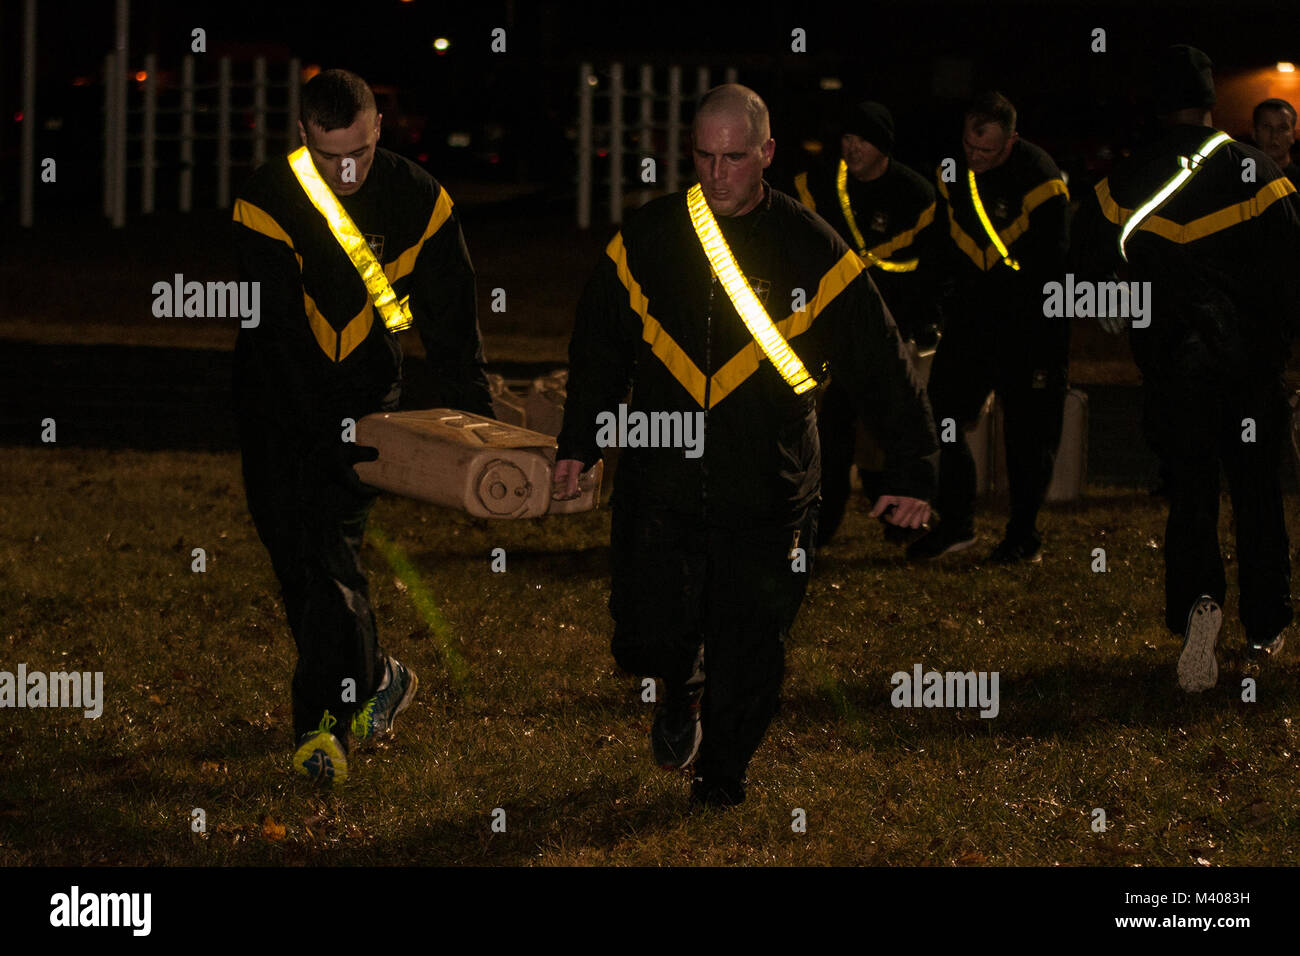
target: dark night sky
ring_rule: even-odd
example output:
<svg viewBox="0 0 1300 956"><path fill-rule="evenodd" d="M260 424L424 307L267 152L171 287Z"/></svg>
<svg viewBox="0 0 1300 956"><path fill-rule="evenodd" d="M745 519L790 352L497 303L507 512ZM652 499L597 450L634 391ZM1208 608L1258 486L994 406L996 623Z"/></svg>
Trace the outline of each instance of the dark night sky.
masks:
<svg viewBox="0 0 1300 956"><path fill-rule="evenodd" d="M616 58L630 64L679 62L688 68L690 93L696 64L733 65L772 105L777 141L814 135L843 99L876 98L892 105L905 159L926 160L951 139L962 95L943 96L934 79L937 57L968 71L974 88L997 87L1021 110L1021 128L1046 145L1112 138L1135 121L1133 70L1143 50L1185 41L1208 51L1219 70L1262 67L1280 60L1300 61L1300 28L1295 3L1186 2L1100 3L911 3L870 0L841 4L759 0L745 4L507 2L437 3L428 0L337 3L135 0L131 5L132 69L139 69L144 52L155 51L164 71L176 68L196 25L207 29L209 57L231 54L238 70L254 55L265 54L274 69L292 53L307 63L354 68L374 84L395 84L437 122L463 125L490 119L513 131L522 147L574 121L577 63L589 58L599 71ZM97 82L113 38L113 1L41 0L38 113L62 110L72 76L85 75ZM0 96L5 120L0 149L7 168L16 149L22 3L4 0L0 21ZM83 128L98 125L98 91L82 93ZM498 25L507 29L507 54L489 51L489 31ZM789 35L795 26L807 30L808 53L791 53ZM1090 53L1091 30L1107 29L1108 53ZM827 75L843 79L842 93L822 94L817 81ZM441 34L454 42L446 56L435 56L430 41Z"/></svg>

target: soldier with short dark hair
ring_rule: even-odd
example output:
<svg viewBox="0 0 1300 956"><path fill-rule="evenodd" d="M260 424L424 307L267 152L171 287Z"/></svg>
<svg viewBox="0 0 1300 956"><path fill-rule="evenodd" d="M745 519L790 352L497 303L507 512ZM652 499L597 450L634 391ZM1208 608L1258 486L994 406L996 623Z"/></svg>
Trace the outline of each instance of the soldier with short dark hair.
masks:
<svg viewBox="0 0 1300 956"><path fill-rule="evenodd" d="M402 385L402 349L396 333L414 325L422 337L437 389L436 404L492 416L476 314L474 274L450 197L431 176L413 163L378 146L381 118L365 80L345 70L326 70L302 88L300 133L304 147L261 166L240 193L233 212L241 280L260 282L263 317L257 328L241 328L235 351L234 388L247 504L279 582L298 657L292 684L296 771L317 782L341 782L347 775L348 741L384 733L415 695L415 674L380 648L360 557L367 518L378 491L360 482L352 465L377 455L346 440L344 420L397 409Z"/></svg>
<svg viewBox="0 0 1300 956"><path fill-rule="evenodd" d="M1047 493L1060 439L1067 386L1069 326L1063 319L1044 317L1042 288L1047 281L1061 279L1067 248L1068 191L1057 166L1045 151L1019 137L1015 106L994 91L978 97L964 113L962 156L941 163L935 182L940 195L935 229L944 246L953 295L944 302L944 333L931 368L928 391L941 441L939 489L935 505L941 517L937 528L908 547L910 560L930 560L975 545L976 468L963 428L975 422L990 391L996 391L1004 409L1010 512L1003 539L987 560L1000 564L1041 561L1041 537L1036 520Z"/></svg>

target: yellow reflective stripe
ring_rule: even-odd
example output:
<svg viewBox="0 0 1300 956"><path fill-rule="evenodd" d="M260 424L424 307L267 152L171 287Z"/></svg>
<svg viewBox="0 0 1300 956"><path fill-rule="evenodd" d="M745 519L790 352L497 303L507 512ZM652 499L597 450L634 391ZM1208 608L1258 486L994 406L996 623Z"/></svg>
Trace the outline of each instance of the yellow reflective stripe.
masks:
<svg viewBox="0 0 1300 956"><path fill-rule="evenodd" d="M280 241L288 245L290 249L295 249L292 240L288 234L278 223L275 219L263 210L244 199L237 199L233 211L233 220L247 227L272 239Z"/></svg>
<svg viewBox="0 0 1300 956"><path fill-rule="evenodd" d="M1098 183L1094 189L1103 213L1112 223L1122 226L1127 219L1132 216L1133 210L1119 206L1117 202L1111 196L1107 177Z"/></svg>
<svg viewBox="0 0 1300 956"><path fill-rule="evenodd" d="M847 223L860 255L865 253L865 241L856 223L847 189L847 163L842 159L838 163L836 182L837 192L843 216Z"/></svg>
<svg viewBox="0 0 1300 956"><path fill-rule="evenodd" d="M1282 177L1265 185L1251 199L1225 207L1185 224L1179 224L1160 216L1152 215L1137 228L1142 231L1149 231L1180 244L1196 241L1262 214L1273 203L1296 191L1288 179Z"/></svg>
<svg viewBox="0 0 1300 956"><path fill-rule="evenodd" d="M659 323L648 312L648 301L628 265L621 232L610 241L605 253L613 260L619 280L628 293L630 307L641 318L643 329L642 339L649 344L652 351L699 405L704 406L706 385L705 376Z"/></svg>
<svg viewBox="0 0 1300 956"><path fill-rule="evenodd" d="M913 242L917 234L933 222L937 204L933 202L921 212L915 224L909 229L869 250L868 255L880 260L886 259L897 250L905 248ZM874 263L887 271L911 271L916 268L919 260L910 260L906 262L892 263L880 261Z"/></svg>
<svg viewBox="0 0 1300 956"><path fill-rule="evenodd" d="M996 254L996 250L991 247L985 249L980 247L968 233L959 225L954 216L950 215L950 235L960 250L966 254L980 270L986 270L999 260ZM993 254L991 262L986 252Z"/></svg>
<svg viewBox="0 0 1300 956"><path fill-rule="evenodd" d="M362 311L352 318L341 332L337 332L319 309L312 297L304 291L304 309L310 329L319 347L332 362L340 362L365 340L373 323L374 313L372 304L368 299Z"/></svg>
<svg viewBox="0 0 1300 956"><path fill-rule="evenodd" d="M430 238L438 231L451 215L453 204L446 190L442 188L429 221L423 234L417 242L399 255L396 260L384 266L384 272L390 283L394 283L411 273L424 244Z"/></svg>
<svg viewBox="0 0 1300 956"><path fill-rule="evenodd" d="M865 249L865 240L856 223L847 189L847 164L842 158L838 166L836 182L837 192L843 216L855 241L858 252L866 267L876 266L887 272L906 272L914 270L919 263L919 259L895 263L883 261L896 249L905 247L924 224L920 222L910 230L893 239L881 244L869 251ZM927 212L931 220L934 212L934 203L920 216L928 223Z"/></svg>
<svg viewBox="0 0 1300 956"><path fill-rule="evenodd" d="M1187 184L1204 163L1219 147L1233 140L1225 133L1217 132L1202 143L1192 157L1178 156L1182 168L1154 194L1133 212L1123 225L1118 242L1121 256L1127 260L1126 243L1131 233L1142 227L1149 218Z"/></svg>
<svg viewBox="0 0 1300 956"><path fill-rule="evenodd" d="M324 218L333 236L343 249L363 280L371 299L383 318L385 326L391 331L398 332L410 327L414 322L406 300L398 301L387 278L363 236L315 167L307 147L303 146L291 153L288 159L291 169L312 203Z"/></svg>
<svg viewBox="0 0 1300 956"><path fill-rule="evenodd" d="M338 334L326 318L320 311L312 297L304 290L303 294L305 311L309 327L319 346L331 362L337 361L338 347Z"/></svg>
<svg viewBox="0 0 1300 956"><path fill-rule="evenodd" d="M697 236L714 272L723 286L738 314L767 357L797 395L816 387L817 383L775 327L743 275L704 198L701 186L697 184L687 192L688 210Z"/></svg>
<svg viewBox="0 0 1300 956"><path fill-rule="evenodd" d="M806 331L820 314L865 268L861 260L853 251L848 251L821 278L817 292L803 311L793 313L777 324L778 331L789 340ZM760 362L760 351L756 342L743 349L714 374L711 380L709 396L709 408L716 405L758 369Z"/></svg>
<svg viewBox="0 0 1300 956"><path fill-rule="evenodd" d="M338 361L345 359L350 353L354 349L363 342L368 335L373 324L374 310L371 301L367 299L363 310L351 320L339 334L339 354Z"/></svg>
<svg viewBox="0 0 1300 956"><path fill-rule="evenodd" d="M807 172L797 174L794 179L795 187L801 203L811 211L816 211L816 203L807 186Z"/></svg>
<svg viewBox="0 0 1300 956"><path fill-rule="evenodd" d="M995 229L985 211L979 195L974 171L968 169L968 181L970 194L973 206L977 216L986 233L999 253L1004 263L1017 272L1021 266L1010 256L1008 249Z"/></svg>
<svg viewBox="0 0 1300 956"><path fill-rule="evenodd" d="M1002 235L1009 247L1029 228L1030 217L1035 209L1054 196L1060 195L1069 200L1068 188L1061 179L1051 179L1041 184L1027 194L1022 201L1020 216L1003 230Z"/></svg>

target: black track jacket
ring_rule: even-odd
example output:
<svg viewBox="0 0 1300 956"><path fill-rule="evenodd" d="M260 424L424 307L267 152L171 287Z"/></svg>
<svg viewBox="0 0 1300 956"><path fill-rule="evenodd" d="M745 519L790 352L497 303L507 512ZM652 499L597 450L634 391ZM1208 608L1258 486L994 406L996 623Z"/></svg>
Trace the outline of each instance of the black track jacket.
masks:
<svg viewBox="0 0 1300 956"><path fill-rule="evenodd" d="M1127 268L1117 245L1122 225L1180 169L1179 156L1191 156L1216 131L1204 126L1176 125L1117 165L1085 201L1077 218L1072 261L1084 278L1104 278L1121 269L1129 280L1151 282L1149 326L1129 332L1134 355L1148 380L1172 378L1191 383L1228 382L1285 365L1291 337L1300 325L1300 201L1294 187L1267 155L1253 146L1229 141L1215 151L1177 194L1133 231L1127 242Z"/></svg>
<svg viewBox="0 0 1300 956"><path fill-rule="evenodd" d="M636 448L621 452L615 505L674 511L722 528L788 523L818 497L820 486L820 459L815 414L816 388L798 396L761 352L712 273L689 217L685 192L653 200L636 213L609 245L580 302L570 349L570 379L558 455L592 464L598 457L596 415L616 408L631 387L630 410L707 412L702 456L691 460L676 448ZM937 442L925 392L912 372L894 323L856 254L817 216L765 183L762 202L745 216L717 219L742 271L771 318L811 374L822 380L829 370L857 398L862 412L878 423L887 454L886 493L931 499L936 474Z"/></svg>
<svg viewBox="0 0 1300 956"><path fill-rule="evenodd" d="M260 413L301 448L340 437L342 419L395 408L401 377L402 350L396 335L387 330L356 270L294 176L285 156L260 166L237 199L233 214L241 280L261 282L261 321L257 327L240 329L235 358L239 407L245 414ZM492 416L476 314L474 274L450 197L430 175L406 159L380 147L362 188L338 199L369 242L399 299L410 294L410 307L438 387L437 404Z"/></svg>

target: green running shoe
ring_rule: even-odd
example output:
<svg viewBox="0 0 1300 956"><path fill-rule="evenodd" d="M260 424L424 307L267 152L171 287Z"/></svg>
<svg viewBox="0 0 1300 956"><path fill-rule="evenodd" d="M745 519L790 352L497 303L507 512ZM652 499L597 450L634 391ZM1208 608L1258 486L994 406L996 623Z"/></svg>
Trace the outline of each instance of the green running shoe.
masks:
<svg viewBox="0 0 1300 956"><path fill-rule="evenodd" d="M352 737L359 742L369 740L391 730L396 717L410 705L418 689L418 679L415 673L390 655L386 661L387 683L353 715L350 726Z"/></svg>
<svg viewBox="0 0 1300 956"><path fill-rule="evenodd" d="M324 785L341 785L346 779L348 770L346 754L340 741L331 731L338 720L326 710L317 730L303 735L294 756L294 769L308 778L313 783Z"/></svg>

